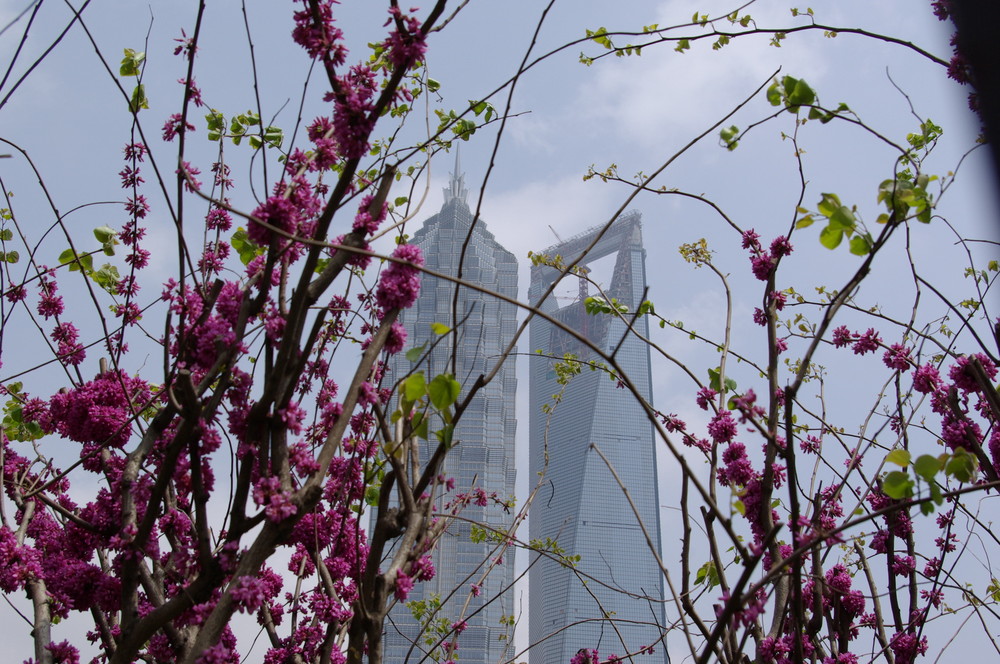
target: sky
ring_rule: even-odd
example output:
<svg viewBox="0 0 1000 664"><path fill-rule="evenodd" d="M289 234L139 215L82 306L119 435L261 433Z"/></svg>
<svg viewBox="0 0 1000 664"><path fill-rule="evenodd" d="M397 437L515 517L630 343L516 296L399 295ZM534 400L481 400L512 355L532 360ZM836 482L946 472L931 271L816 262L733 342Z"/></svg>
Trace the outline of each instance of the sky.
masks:
<svg viewBox="0 0 1000 664"><path fill-rule="evenodd" d="M509 103L505 84L525 56L545 4L537 0L472 0L445 30L429 37L428 74L442 84L436 107L462 109L471 100L489 99L497 109L511 108L488 180L483 187L499 124L484 127L461 146L466 183L491 232L521 260L520 289L528 291L528 254L609 219L632 191L625 184L583 178L591 166L601 171L614 163L623 177L653 172L698 135L712 127L778 72L807 80L827 107L844 101L869 127L898 143L919 127L919 117L933 119L945 132L927 169L942 176L958 168L958 177L942 199L941 212L962 235L995 240L1000 225L984 151L971 153L979 127L965 105L965 90L946 78L944 69L903 46L843 33L830 39L818 31L790 35L777 49L763 35L743 37L716 51L707 39L678 54L671 42L647 47L639 57L605 57L585 67L578 56L603 53L595 43L567 44L598 28L633 31L654 23L662 27L689 22L695 12L721 16L739 7L734 2L560 0L552 4ZM118 201L122 146L129 141L129 116L124 102L79 25L28 76L0 111L0 136L27 150L61 212L92 201ZM734 336L741 348L760 356L764 333L749 320L761 297L735 233L707 206L687 197L650 194L639 195L627 205L643 213L650 297L660 315L716 337L724 321L726 301L716 278L683 262L676 247L706 237L734 292ZM787 232L796 217L801 179L788 135L796 130L788 113L751 131L733 153L722 148L714 130L670 164L650 185L707 196L743 228L756 228L766 240ZM147 51L145 82L151 108L141 114L152 137L180 101L183 61L171 54L182 27L190 32L195 5L174 0L148 3L105 0L88 5L83 20L114 71L125 47ZM879 183L892 175L894 152L853 124L811 122L798 129L806 187L803 204L813 209L822 192L835 192L870 223L878 213L875 197ZM259 78L264 117L290 129L298 111L308 62L288 38L292 23L287 3L249 3L246 12ZM209 4L196 76L208 105L230 115L256 106L242 8L233 0ZM892 35L948 60L949 26L934 19L927 2L907 0L820 0L812 5L817 22ZM788 284L809 295L817 285L838 288L859 262L842 248L834 253L819 246L816 227L798 232L788 264ZM943 219L911 232L912 251L945 294L956 297L966 289L964 254ZM887 315L907 316L913 302L913 284L901 251L895 251L857 296L862 306L882 305ZM694 404L692 385L669 359L656 356L653 373L655 406L696 425L707 421ZM856 414L871 408L873 392L856 388L864 365L837 358L827 388L829 411L858 427ZM67 5L46 0L8 81L0 89L0 99L70 20ZM51 224L52 213L22 159L0 159L0 179L14 197L19 216ZM343 0L338 18L355 58L364 57L365 43L380 38L385 11L381 2ZM655 328L653 342L701 375L716 362L717 352L682 333ZM438 211L454 155L436 154L417 187L428 195L415 223ZM2 381L28 366L38 341L32 329L5 330ZM762 28L804 25L783 2L768 2L744 8ZM118 206L108 204L83 208L66 217L73 230L124 222ZM665 533L677 524L672 508L678 470L664 452L660 469ZM775 113L760 93L724 124L746 127ZM0 35L0 63L10 63L26 21L23 17ZM527 459L527 378L522 361L519 400L522 459ZM172 260L168 252L154 255L148 293L169 276ZM0 0L0 27L9 25L31 3L27 0ZM150 234L154 244L168 245L172 232L155 206ZM418 141L436 119L415 116L403 136ZM919 311L927 320L946 313L945 307L925 292ZM238 183L249 152L228 146ZM322 111L316 83L306 97L306 119ZM64 247L51 237L38 250L51 263ZM200 140L190 155L207 166L213 153ZM151 141L163 164L170 164L171 146ZM756 379L744 366L733 371L742 382ZM252 197L244 190L236 204L252 209ZM667 536L665 553L677 544Z"/></svg>

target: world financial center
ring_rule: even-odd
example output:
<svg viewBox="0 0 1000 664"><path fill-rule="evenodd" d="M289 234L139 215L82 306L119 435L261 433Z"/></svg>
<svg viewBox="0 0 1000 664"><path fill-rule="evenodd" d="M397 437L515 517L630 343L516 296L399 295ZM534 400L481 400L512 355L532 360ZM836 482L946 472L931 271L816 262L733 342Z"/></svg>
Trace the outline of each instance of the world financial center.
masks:
<svg viewBox="0 0 1000 664"><path fill-rule="evenodd" d="M447 529L433 555L436 573L433 580L416 584L408 599L433 603L437 597L443 604L434 619L465 620L467 627L458 639L457 657L462 664L496 664L514 658L513 629L508 617L513 616L513 550L497 551L495 541L473 541L470 523L485 524L489 531L506 532L512 524L513 513L491 500L484 507L472 502ZM390 376L395 381L411 371L424 371L428 381L440 373L453 373L466 390L481 375L489 374L516 332L516 306L471 288L459 288L454 321L455 283L424 275L417 303L400 316L408 331L409 346L431 348L416 364L399 354L390 365ZM447 454L442 472L456 481L456 491L465 492L478 488L503 500L513 497L515 486L514 450L516 377L512 360L501 367L492 382L482 388L463 413L454 433L455 447ZM473 219L458 156L441 211L428 219L409 241L422 249L427 269L457 277L461 260L461 279L516 300L517 296L517 264L514 256L500 245L481 219ZM423 628L407 606L397 605L390 613L383 633L384 659L387 664L432 662L428 655L439 636ZM435 322L455 327L452 333L438 335L431 328ZM502 558L483 579L485 568L498 558ZM481 587L478 596L471 593L473 583Z"/></svg>
<svg viewBox="0 0 1000 664"><path fill-rule="evenodd" d="M530 325L530 482L539 487L530 508L530 538L537 543L548 543L550 555L533 555L529 576L529 664L567 664L580 649L597 649L603 659L613 654L623 657L654 645L654 654L632 659L636 662L670 662L661 639L664 624L663 579L642 527L658 550L661 539L653 427L639 401L604 372L585 369L564 386L559 383L556 362L570 354L583 363L601 359L580 340L549 321L536 317ZM584 301L592 294L586 281L571 273L559 284L571 284L577 292L559 299L565 288L560 288L541 303L540 310L614 358L646 402L651 398L650 348L638 335L649 337L646 316L634 318L587 314ZM543 254L571 262L596 241L588 255L577 264L577 275L600 261L614 264L603 286L604 294L634 312L643 300L646 284L640 213L630 212L609 227L592 229L545 250ZM561 273L544 263L532 266L529 301L535 304ZM635 511L609 468L610 464L629 491ZM572 563L561 556L580 556Z"/></svg>

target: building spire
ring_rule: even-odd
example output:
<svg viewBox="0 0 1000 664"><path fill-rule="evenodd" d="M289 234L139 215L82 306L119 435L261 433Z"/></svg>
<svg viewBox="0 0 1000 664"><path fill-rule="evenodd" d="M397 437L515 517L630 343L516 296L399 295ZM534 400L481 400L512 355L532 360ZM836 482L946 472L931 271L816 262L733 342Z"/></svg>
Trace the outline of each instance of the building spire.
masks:
<svg viewBox="0 0 1000 664"><path fill-rule="evenodd" d="M468 192L464 185L464 173L461 169L460 158L460 146L456 145L455 163L454 170L451 174L451 179L448 187L444 188L444 201L446 204L452 200L457 198L462 202L467 204L467 196Z"/></svg>

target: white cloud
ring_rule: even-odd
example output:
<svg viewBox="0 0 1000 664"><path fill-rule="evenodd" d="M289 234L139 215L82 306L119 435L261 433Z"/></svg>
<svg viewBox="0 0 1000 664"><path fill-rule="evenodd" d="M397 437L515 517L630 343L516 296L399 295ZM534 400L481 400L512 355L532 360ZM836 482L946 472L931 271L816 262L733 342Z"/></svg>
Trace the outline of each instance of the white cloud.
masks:
<svg viewBox="0 0 1000 664"><path fill-rule="evenodd" d="M675 52L673 42L647 47L640 57L628 57L595 63L594 84L581 91L578 106L585 109L591 121L623 139L638 144L661 144L690 136L695 132L705 129L732 109L736 101L751 93L784 63L795 62L794 71L786 69L785 73L817 80L827 68L818 49L811 49L804 40L788 39L781 48L770 47L768 35L759 35L733 40L719 51L712 51L713 38L692 42L690 50L682 54ZM690 14L671 1L662 5L657 13L664 25L680 16L689 17L700 8L697 3L685 2L680 6L689 5ZM755 7L753 12L761 25L773 23ZM703 34L711 30L694 27L684 32L690 35ZM780 17L780 24L789 25L788 16ZM729 24L725 21L718 29L729 29Z"/></svg>
<svg viewBox="0 0 1000 664"><path fill-rule="evenodd" d="M530 250L538 251L608 219L615 208L620 191L593 181L584 182L579 175L568 175L556 180L541 182L530 182L520 187L503 191L493 190L484 201L483 214L490 229L506 247L522 261Z"/></svg>

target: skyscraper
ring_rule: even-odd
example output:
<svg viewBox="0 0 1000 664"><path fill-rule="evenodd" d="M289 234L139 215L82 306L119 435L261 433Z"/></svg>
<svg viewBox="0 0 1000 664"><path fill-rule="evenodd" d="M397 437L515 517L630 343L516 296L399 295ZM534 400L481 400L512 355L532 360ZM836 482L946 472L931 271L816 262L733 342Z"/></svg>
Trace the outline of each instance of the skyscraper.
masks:
<svg viewBox="0 0 1000 664"><path fill-rule="evenodd" d="M408 599L432 602L436 595L444 605L435 618L453 621L463 617L468 625L458 640L461 664L495 664L513 656L513 630L506 618L514 613L512 590L508 589L513 580L513 551L508 552L483 582L484 563L496 557L494 541L473 541L471 522L482 523L499 532L511 527L513 515L490 500L485 506L470 503L444 533L433 557L437 573L432 581L416 584ZM408 330L409 346L438 345L417 364L399 354L389 369L394 380L414 370L423 370L428 381L437 374L453 371L465 391L480 375L489 373L516 331L516 307L489 295L467 288L459 288L455 321L451 319L456 287L451 281L424 276L419 299L400 319ZM515 477L514 456L516 379L513 362L508 362L468 406L453 434L457 443L445 459L443 474L456 480L456 491L466 492L478 488L502 498L513 497ZM462 261L462 279L512 298L517 298L517 264L514 256L497 242L481 219L473 219L458 155L441 211L428 219L410 241L422 249L428 269L455 277ZM430 648L421 633L421 625L406 606L397 605L390 613L384 632L385 663L419 662ZM442 323L456 330L443 337L431 331L433 323ZM470 592L473 583L481 586L478 596Z"/></svg>
<svg viewBox="0 0 1000 664"><path fill-rule="evenodd" d="M542 555L529 571L531 664L567 664L580 649L598 649L602 659L612 654L623 656L655 644L655 655L635 661L668 661L665 646L659 642L664 624L663 579L634 512L604 461L591 446L599 448L626 485L652 541L659 547L660 530L653 428L639 402L604 372L584 370L562 387L554 364L569 352L581 361L600 360L584 344L548 321L537 318L531 322L530 337L532 356L530 364L530 483L541 482L530 511L530 535L533 542L550 542L567 556L581 556L573 566ZM551 295L541 304L541 310L613 356L646 401L652 397L649 347L628 330L627 322L609 315L586 314L587 283L580 278L579 291L568 304ZM643 300L646 283L640 214L631 211L608 228L578 268L592 266L603 258L615 261L603 293L633 311ZM589 230L542 252L572 262L602 232L602 227ZM533 305L560 274L555 268L539 264L532 266L529 300ZM637 333L648 336L648 322L643 315L632 323ZM577 286L577 278L571 275L563 282ZM552 395L562 392L557 404Z"/></svg>

